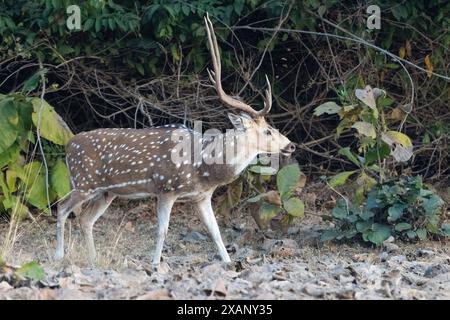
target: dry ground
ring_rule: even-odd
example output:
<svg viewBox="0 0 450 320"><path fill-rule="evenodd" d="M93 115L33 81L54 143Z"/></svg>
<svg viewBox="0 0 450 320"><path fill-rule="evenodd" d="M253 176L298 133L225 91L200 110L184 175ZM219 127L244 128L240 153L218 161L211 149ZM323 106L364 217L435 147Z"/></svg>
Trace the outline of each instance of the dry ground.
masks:
<svg viewBox="0 0 450 320"><path fill-rule="evenodd" d="M318 216L308 215L283 236L270 232L259 231L249 213L242 213L242 217L233 217L231 226L221 226L222 234L234 262L231 266L220 263L214 246L195 213L189 205L178 205L172 217L161 266L156 272L150 266L156 223L152 201L140 202L116 202L95 226L96 243L100 256L100 268L92 268L86 262L77 219L69 219L66 245L70 253L63 263L55 263L51 257L55 246L55 221L53 217L41 218L36 222L27 221L22 223L14 246L7 256L7 262L11 265L37 260L45 268L47 280L35 285L24 284L14 288L0 275L0 299L164 299L168 298L183 299L422 299L450 299L450 257L449 242L430 242L415 244L396 243L384 248L374 249L358 244L323 244L318 241L318 230L327 227ZM0 227L0 244L6 234L8 224L1 222Z"/></svg>

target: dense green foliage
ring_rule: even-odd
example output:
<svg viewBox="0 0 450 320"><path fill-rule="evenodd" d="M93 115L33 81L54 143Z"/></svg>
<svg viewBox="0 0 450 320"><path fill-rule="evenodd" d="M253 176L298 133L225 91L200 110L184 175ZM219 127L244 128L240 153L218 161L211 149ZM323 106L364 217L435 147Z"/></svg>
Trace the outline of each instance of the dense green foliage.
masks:
<svg viewBox="0 0 450 320"><path fill-rule="evenodd" d="M345 201L339 201L333 210L331 219L336 223L336 228L325 231L322 235L323 241L335 239L339 240L360 237L365 241L380 245L391 236L397 239L408 240L425 240L429 236L450 236L450 224L441 222L441 215L444 203L442 199L423 185L421 177L403 177L399 179L394 179L378 185L370 191L366 204L361 207Z"/></svg>
<svg viewBox="0 0 450 320"><path fill-rule="evenodd" d="M73 135L59 116L47 102L38 98L28 98L19 92L0 97L0 169L0 211L7 211L20 218L28 215L28 205L48 213L48 204L59 198L64 197L70 190L68 170L64 161L64 153L62 148ZM46 159L49 167L49 179L45 179L47 174L42 161L34 158L37 145L37 127L47 155Z"/></svg>

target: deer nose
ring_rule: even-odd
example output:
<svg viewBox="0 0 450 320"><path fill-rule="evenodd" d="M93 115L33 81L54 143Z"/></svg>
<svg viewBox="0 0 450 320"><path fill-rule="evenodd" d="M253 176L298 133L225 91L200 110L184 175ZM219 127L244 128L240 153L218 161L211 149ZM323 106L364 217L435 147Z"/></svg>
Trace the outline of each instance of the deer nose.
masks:
<svg viewBox="0 0 450 320"><path fill-rule="evenodd" d="M296 148L295 143L294 145L291 141L291 144L290 142L286 148L288 151L292 153L293 152L297 149Z"/></svg>

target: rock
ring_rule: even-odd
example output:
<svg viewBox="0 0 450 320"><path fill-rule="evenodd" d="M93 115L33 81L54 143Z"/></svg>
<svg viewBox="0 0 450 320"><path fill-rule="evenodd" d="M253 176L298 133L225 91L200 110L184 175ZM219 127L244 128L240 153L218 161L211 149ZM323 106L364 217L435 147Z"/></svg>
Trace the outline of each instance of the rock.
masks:
<svg viewBox="0 0 450 320"><path fill-rule="evenodd" d="M435 252L431 250L425 249L418 249L416 252L417 256L420 257L431 257L435 255Z"/></svg>
<svg viewBox="0 0 450 320"><path fill-rule="evenodd" d="M93 295L89 293L83 292L79 290L75 289L66 289L62 288L64 289L59 289L57 293L55 298L58 300L91 300L93 299Z"/></svg>
<svg viewBox="0 0 450 320"><path fill-rule="evenodd" d="M437 276L437 275L450 272L450 266L441 264L436 264L438 265L433 265L427 268L424 273L424 276L428 278L432 278Z"/></svg>
<svg viewBox="0 0 450 320"><path fill-rule="evenodd" d="M8 282L4 281L0 282L0 291L5 291L9 290L13 288Z"/></svg>
<svg viewBox="0 0 450 320"><path fill-rule="evenodd" d="M382 252L379 256L380 262L385 262L388 256L388 253L386 252Z"/></svg>
<svg viewBox="0 0 450 320"><path fill-rule="evenodd" d="M168 300L172 299L170 292L166 289L165 288L163 289L159 289L148 292L136 298L136 300Z"/></svg>
<svg viewBox="0 0 450 320"><path fill-rule="evenodd" d="M312 284L307 284L303 287L303 291L307 294L311 296L319 298L324 296L324 291L322 288Z"/></svg>
<svg viewBox="0 0 450 320"><path fill-rule="evenodd" d="M398 252L397 251L399 250L399 246L393 243L392 243L389 242L384 244L384 247L388 253Z"/></svg>

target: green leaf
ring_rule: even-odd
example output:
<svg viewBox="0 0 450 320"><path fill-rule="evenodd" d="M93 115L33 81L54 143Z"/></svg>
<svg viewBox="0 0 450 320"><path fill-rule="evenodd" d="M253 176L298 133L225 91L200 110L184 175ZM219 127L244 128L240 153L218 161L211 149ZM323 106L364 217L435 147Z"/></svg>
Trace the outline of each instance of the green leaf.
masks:
<svg viewBox="0 0 450 320"><path fill-rule="evenodd" d="M70 183L70 178L69 171L66 165L62 159L58 159L56 163L53 167L51 171L50 181L52 189L56 192L58 198L62 198L68 194L71 190Z"/></svg>
<svg viewBox="0 0 450 320"><path fill-rule="evenodd" d="M45 279L45 274L44 270L37 262L33 261L28 263L27 263L15 271L15 275L16 275L23 278L27 278L35 282L37 282Z"/></svg>
<svg viewBox="0 0 450 320"><path fill-rule="evenodd" d="M22 91L24 92L28 92L32 91L36 89L40 82L41 78L42 75L47 73L48 69L44 68L43 68L31 76L24 84Z"/></svg>
<svg viewBox="0 0 450 320"><path fill-rule="evenodd" d="M372 221L358 221L356 224L356 229L357 231L363 233L361 232L365 232L370 229L371 229L372 225Z"/></svg>
<svg viewBox="0 0 450 320"><path fill-rule="evenodd" d="M372 227L372 232L368 234L367 239L368 237L368 240L376 245L381 245L391 234L391 229L389 226L375 223Z"/></svg>
<svg viewBox="0 0 450 320"><path fill-rule="evenodd" d="M389 145L385 143L381 142L380 146L377 148L370 148L366 153L364 157L365 161L365 165L370 165L371 163L375 163L382 160L388 156L390 155L391 151Z"/></svg>
<svg viewBox="0 0 450 320"><path fill-rule="evenodd" d="M427 215L432 215L436 213L443 205L444 203L442 199L438 196L434 194L428 199L429 200L424 201L423 206Z"/></svg>
<svg viewBox="0 0 450 320"><path fill-rule="evenodd" d="M427 230L425 228L421 228L417 230L416 229L416 233L418 237L421 241L423 241L427 239Z"/></svg>
<svg viewBox="0 0 450 320"><path fill-rule="evenodd" d="M375 139L376 137L376 133L375 129L372 124L368 123L369 122L357 121L359 122L355 122L352 126L352 128L355 128L358 132L359 134Z"/></svg>
<svg viewBox="0 0 450 320"><path fill-rule="evenodd" d="M263 202L260 207L259 211L259 215L262 221L268 221L277 216L280 211L281 211L281 207L280 207L276 205Z"/></svg>
<svg viewBox="0 0 450 320"><path fill-rule="evenodd" d="M341 220L347 218L349 214L347 211L347 208L344 206L338 205L334 207L332 211L332 216L337 219Z"/></svg>
<svg viewBox="0 0 450 320"><path fill-rule="evenodd" d="M399 223L395 225L395 230L400 232L403 231L408 230L412 228L411 224L407 223Z"/></svg>
<svg viewBox="0 0 450 320"><path fill-rule="evenodd" d="M23 180L25 191L25 197L26 201L39 209L48 212L48 205L46 187L46 183L44 173L44 169L42 165L39 161L33 161L24 166L24 170L26 173L26 179Z"/></svg>
<svg viewBox="0 0 450 320"><path fill-rule="evenodd" d="M84 25L83 30L83 31L87 31L93 27L95 20L92 18L88 18L90 19L87 19Z"/></svg>
<svg viewBox="0 0 450 320"><path fill-rule="evenodd" d="M321 235L320 239L323 243L324 242L336 239L341 233L339 230L335 229L328 229L330 230L325 230Z"/></svg>
<svg viewBox="0 0 450 320"><path fill-rule="evenodd" d="M370 210L366 210L362 212L359 215L362 219L366 221L374 217L375 214L371 211Z"/></svg>
<svg viewBox="0 0 450 320"><path fill-rule="evenodd" d="M388 216L387 220L390 222L396 221L397 220L402 217L404 209L406 208L406 205L398 203L397 203L392 206L388 208Z"/></svg>
<svg viewBox="0 0 450 320"><path fill-rule="evenodd" d="M443 223L441 226L441 233L445 236L450 236L450 223Z"/></svg>
<svg viewBox="0 0 450 320"><path fill-rule="evenodd" d="M412 240L416 238L417 235L416 232L412 230L408 230L406 234L407 234L408 238Z"/></svg>
<svg viewBox="0 0 450 320"><path fill-rule="evenodd" d="M341 148L338 153L341 155L343 155L353 163L357 166L360 166L360 163L357 158L351 151L349 147L344 147L346 148Z"/></svg>
<svg viewBox="0 0 450 320"><path fill-rule="evenodd" d="M13 101L13 98L9 97L7 98L3 98L0 102L0 154L6 152L10 146L14 143L18 135L18 130L17 125L19 120L18 113Z"/></svg>
<svg viewBox="0 0 450 320"><path fill-rule="evenodd" d="M266 166L255 165L248 168L249 171L263 175L273 175L276 173L276 169L272 168L274 167Z"/></svg>
<svg viewBox="0 0 450 320"><path fill-rule="evenodd" d="M256 196L250 198L246 200L246 202L251 203L255 203L261 201L265 195L264 193L262 194L260 194Z"/></svg>
<svg viewBox="0 0 450 320"><path fill-rule="evenodd" d="M289 198L297 186L300 178L301 173L298 164L292 164L284 167L278 172L277 177L277 187L280 194L282 200Z"/></svg>
<svg viewBox="0 0 450 320"><path fill-rule="evenodd" d="M242 11L244 6L244 2L246 1L242 0L235 0L234 3L234 9L237 15L240 15Z"/></svg>
<svg viewBox="0 0 450 320"><path fill-rule="evenodd" d="M11 216L20 221L21 220L27 218L29 214L29 210L27 206L22 203L23 198L22 200L20 197L15 196L11 196L11 197L8 204L5 203L5 200L4 202L5 208L10 209L11 215Z"/></svg>
<svg viewBox="0 0 450 320"><path fill-rule="evenodd" d="M300 217L304 215L304 205L303 201L297 198L290 198L283 202L283 206L286 211L287 211L289 215L296 217Z"/></svg>
<svg viewBox="0 0 450 320"><path fill-rule="evenodd" d="M99 15L96 19L95 24L95 32L97 33L101 30L102 24L102 19Z"/></svg>
<svg viewBox="0 0 450 320"><path fill-rule="evenodd" d="M314 116L319 116L325 114L334 114L338 113L341 109L341 107L334 102L330 101L325 103L324 103L315 108L314 112Z"/></svg>
<svg viewBox="0 0 450 320"><path fill-rule="evenodd" d="M341 185L345 184L345 183L351 175L355 173L357 171L353 170L355 171L345 171L338 174L332 177L331 178L329 182L330 186L334 188Z"/></svg>
<svg viewBox="0 0 450 320"><path fill-rule="evenodd" d="M34 98L30 101L32 102L34 111L32 115L33 123L37 128L38 122L38 115L40 111L40 131L39 129L40 136L56 144L61 145L66 145L69 140L73 137L73 134L66 123L64 121L55 111L53 107L48 104L45 100L42 100L42 110L41 107L41 98Z"/></svg>

